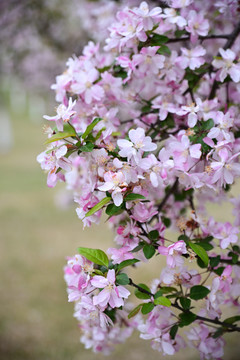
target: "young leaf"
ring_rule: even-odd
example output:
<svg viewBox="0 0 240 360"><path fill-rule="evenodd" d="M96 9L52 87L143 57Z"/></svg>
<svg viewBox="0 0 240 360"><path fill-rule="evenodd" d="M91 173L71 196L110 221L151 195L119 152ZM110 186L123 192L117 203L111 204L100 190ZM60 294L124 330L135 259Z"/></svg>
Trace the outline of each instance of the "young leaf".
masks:
<svg viewBox="0 0 240 360"><path fill-rule="evenodd" d="M108 267L109 260L108 259L107 255L102 250L98 249L94 249L82 247L79 247L78 250L79 254L83 256L87 259L91 261L96 264L101 265Z"/></svg>
<svg viewBox="0 0 240 360"><path fill-rule="evenodd" d="M204 263L206 265L208 265L209 259L208 255L205 249L204 249L200 246L189 241L188 244L191 248L201 259Z"/></svg>
<svg viewBox="0 0 240 360"><path fill-rule="evenodd" d="M126 260L122 262L118 265L117 270L119 271L125 267L132 265L140 261L137 259L129 259L127 260Z"/></svg>
<svg viewBox="0 0 240 360"><path fill-rule="evenodd" d="M85 131L82 135L82 139L84 140L91 132L93 129L97 124L98 123L104 119L101 118L95 118L91 124L87 127Z"/></svg>
<svg viewBox="0 0 240 360"><path fill-rule="evenodd" d="M144 254L146 258L146 259L150 259L155 253L155 249L153 245L146 244L145 246L144 244L143 250Z"/></svg>
<svg viewBox="0 0 240 360"><path fill-rule="evenodd" d="M92 215L96 212L98 211L105 205L111 201L111 197L106 197L104 198L92 208L86 213L85 217L91 216Z"/></svg>
<svg viewBox="0 0 240 360"><path fill-rule="evenodd" d="M160 296L155 299L154 300L154 304L156 305L160 305L164 306L169 307L171 306L171 302L168 298L161 296Z"/></svg>
<svg viewBox="0 0 240 360"><path fill-rule="evenodd" d="M136 314L137 316L137 314L140 310L143 305L144 304L140 304L132 310L128 315L128 319L129 319L135 316Z"/></svg>
<svg viewBox="0 0 240 360"><path fill-rule="evenodd" d="M120 275L119 273L116 277L116 280L119 285L125 285L129 284L129 279L127 275L128 274L122 273Z"/></svg>
<svg viewBox="0 0 240 360"><path fill-rule="evenodd" d="M190 298L196 300L202 299L206 297L209 293L210 291L209 289L205 287L200 285L195 285L197 286L193 286L190 290Z"/></svg>
<svg viewBox="0 0 240 360"><path fill-rule="evenodd" d="M124 199L126 201L131 201L139 199L146 199L143 195L139 194L132 193L127 195L126 195Z"/></svg>
<svg viewBox="0 0 240 360"><path fill-rule="evenodd" d="M151 301L150 303L146 303L143 305L141 310L142 314L145 314L143 315L147 314L153 310L154 306L154 305Z"/></svg>
<svg viewBox="0 0 240 360"><path fill-rule="evenodd" d="M190 308L191 304L191 300L187 298L183 297L182 297L178 300L180 300L181 305L184 310L188 310Z"/></svg>

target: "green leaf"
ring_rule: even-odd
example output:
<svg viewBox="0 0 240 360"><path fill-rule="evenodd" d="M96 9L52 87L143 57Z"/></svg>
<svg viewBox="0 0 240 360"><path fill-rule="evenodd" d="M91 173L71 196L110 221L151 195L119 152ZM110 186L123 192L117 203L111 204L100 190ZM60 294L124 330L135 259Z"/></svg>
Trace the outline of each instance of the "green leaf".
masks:
<svg viewBox="0 0 240 360"><path fill-rule="evenodd" d="M171 51L168 46L164 45L161 45L157 52L158 54L167 55L171 55Z"/></svg>
<svg viewBox="0 0 240 360"><path fill-rule="evenodd" d="M155 249L153 245L147 244L143 247L143 252L147 260L148 259L149 259L154 256L155 252Z"/></svg>
<svg viewBox="0 0 240 360"><path fill-rule="evenodd" d="M213 249L213 246L207 242L201 241L203 242L198 242L197 246L198 245L201 246L204 250L208 251Z"/></svg>
<svg viewBox="0 0 240 360"><path fill-rule="evenodd" d="M209 289L205 287L200 285L195 285L197 286L193 286L190 290L190 298L196 300L202 299L206 297L209 293L210 291Z"/></svg>
<svg viewBox="0 0 240 360"><path fill-rule="evenodd" d="M87 143L79 148L80 151L85 152L91 152L94 148L95 145L93 143L89 142L87 142Z"/></svg>
<svg viewBox="0 0 240 360"><path fill-rule="evenodd" d="M226 267L221 266L223 267L219 267L216 269L214 269L214 272L219 276L221 276L225 268Z"/></svg>
<svg viewBox="0 0 240 360"><path fill-rule="evenodd" d="M185 312L184 312L180 314L179 315L180 320L179 327L183 327L188 325L195 321L196 317L196 314L193 313L189 311Z"/></svg>
<svg viewBox="0 0 240 360"><path fill-rule="evenodd" d="M71 137L76 137L76 133L73 128L69 127L71 128L67 131L62 132L58 132L58 133L51 136L52 137L48 139L43 143L46 145L52 143L52 142L60 140Z"/></svg>
<svg viewBox="0 0 240 360"><path fill-rule="evenodd" d="M92 274L93 276L97 275L104 276L103 272L97 269L94 269L94 273Z"/></svg>
<svg viewBox="0 0 240 360"><path fill-rule="evenodd" d="M216 339L224 334L224 329L222 328L220 328L215 331L215 332L212 336L213 339Z"/></svg>
<svg viewBox="0 0 240 360"><path fill-rule="evenodd" d="M228 256L232 257L232 263L235 264L238 262L238 254L235 253L231 251L228 253Z"/></svg>
<svg viewBox="0 0 240 360"><path fill-rule="evenodd" d="M221 258L219 254L218 256L214 257L210 257L210 266L213 268L217 267L220 262Z"/></svg>
<svg viewBox="0 0 240 360"><path fill-rule="evenodd" d="M240 316L238 315L234 316L228 318L224 320L225 323L232 324L235 322L236 322L240 321Z"/></svg>
<svg viewBox="0 0 240 360"><path fill-rule="evenodd" d="M168 307L172 306L171 305L171 301L167 298L162 296L160 296L155 299L154 300L154 304L157 305L162 305Z"/></svg>
<svg viewBox="0 0 240 360"><path fill-rule="evenodd" d="M143 305L141 311L143 315L144 313L144 315L149 313L150 312L154 309L154 305L151 301L150 303L146 303Z"/></svg>
<svg viewBox="0 0 240 360"><path fill-rule="evenodd" d="M92 131L95 126L101 121L104 119L100 118L95 118L91 124L87 127L85 131L82 135L82 139L84 140Z"/></svg>
<svg viewBox="0 0 240 360"><path fill-rule="evenodd" d="M208 255L205 249L204 249L200 246L189 241L188 243L188 247L189 245L193 251L199 256L206 266L207 264L208 266L209 259Z"/></svg>
<svg viewBox="0 0 240 360"><path fill-rule="evenodd" d="M132 310L128 315L128 319L132 318L133 317L138 314L138 313L143 305L144 304L140 304Z"/></svg>
<svg viewBox="0 0 240 360"><path fill-rule="evenodd" d="M168 286L164 286L166 287L161 287L160 291L161 290L164 294L172 293L170 292L175 292L178 290L176 288Z"/></svg>
<svg viewBox="0 0 240 360"><path fill-rule="evenodd" d="M127 195L124 197L125 202L126 201L130 201L140 199L146 199L143 195L139 194L132 193Z"/></svg>
<svg viewBox="0 0 240 360"><path fill-rule="evenodd" d="M150 39L149 41L151 46L156 46L161 45L167 42L170 39L166 36L157 34L153 34L153 35Z"/></svg>
<svg viewBox="0 0 240 360"><path fill-rule="evenodd" d="M146 294L146 293L139 291L141 290L136 289L135 292L135 296L140 299L148 299L152 296L150 294ZM149 292L150 292L150 290L148 286L144 284L141 283L137 285L139 286L145 290Z"/></svg>
<svg viewBox="0 0 240 360"><path fill-rule="evenodd" d="M129 279L127 275L128 274L122 273L120 275L119 273L116 277L116 280L119 285L125 285L129 284Z"/></svg>
<svg viewBox="0 0 240 360"><path fill-rule="evenodd" d="M124 210L124 204L119 205L121 206L117 206L114 204L109 204L106 209L106 214L110 216L117 215L121 214Z"/></svg>
<svg viewBox="0 0 240 360"><path fill-rule="evenodd" d="M153 230L148 233L148 237L151 241L155 241L159 239L159 232L157 230Z"/></svg>
<svg viewBox="0 0 240 360"><path fill-rule="evenodd" d="M185 297L182 297L178 300L180 300L181 305L184 310L188 310L190 308L191 304L191 300Z"/></svg>
<svg viewBox="0 0 240 360"><path fill-rule="evenodd" d="M164 224L167 228L170 227L171 223L171 219L164 217L162 217L162 220Z"/></svg>
<svg viewBox="0 0 240 360"><path fill-rule="evenodd" d="M133 265L138 262L140 261L137 259L129 259L127 260L126 260L122 262L118 265L117 270L119 271L125 267Z"/></svg>
<svg viewBox="0 0 240 360"><path fill-rule="evenodd" d="M137 246L131 251L132 253L140 251L143 247L144 245L144 243L143 243L141 244L140 244Z"/></svg>
<svg viewBox="0 0 240 360"><path fill-rule="evenodd" d="M85 217L91 216L92 215L96 212L98 211L105 205L111 201L111 197L106 197L104 198L92 208L86 213Z"/></svg>
<svg viewBox="0 0 240 360"><path fill-rule="evenodd" d="M154 299L158 299L157 298L163 295L163 292L160 290L158 291L154 294Z"/></svg>
<svg viewBox="0 0 240 360"><path fill-rule="evenodd" d="M79 254L83 256L87 259L91 261L96 264L101 265L108 267L109 260L105 252L99 249L95 249L82 247L79 247L78 250Z"/></svg>
<svg viewBox="0 0 240 360"><path fill-rule="evenodd" d="M202 129L206 130L210 130L211 128L215 126L215 124L213 120L214 119L210 119L208 120L203 122L202 125Z"/></svg>
<svg viewBox="0 0 240 360"><path fill-rule="evenodd" d="M189 240L190 240L188 236L184 235L180 235L178 238L178 240L183 240L188 246Z"/></svg>
<svg viewBox="0 0 240 360"><path fill-rule="evenodd" d="M174 340L178 330L178 325L173 325L170 330L170 335L171 339L173 339Z"/></svg>

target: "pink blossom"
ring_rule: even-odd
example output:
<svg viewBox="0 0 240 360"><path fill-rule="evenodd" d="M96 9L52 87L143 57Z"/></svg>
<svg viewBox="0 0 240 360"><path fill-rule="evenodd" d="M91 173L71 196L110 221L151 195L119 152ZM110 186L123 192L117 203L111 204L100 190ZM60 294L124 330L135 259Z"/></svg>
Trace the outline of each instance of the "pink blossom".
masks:
<svg viewBox="0 0 240 360"><path fill-rule="evenodd" d="M195 43L198 37L199 36L205 36L208 34L209 28L209 21L205 18L205 14L202 12L196 12L195 10L191 10L188 14L188 26L187 24L186 29L191 35L191 41Z"/></svg>
<svg viewBox="0 0 240 360"><path fill-rule="evenodd" d="M73 109L76 103L76 99L73 103L71 97L69 100L68 106L63 105L65 104L61 104L57 107L56 112L57 110L57 115L52 117L45 115L43 117L48 120L51 121L55 121L56 123L56 125L59 131L63 131L63 124L64 122L68 122L72 116L76 114L76 111L73 111Z"/></svg>
<svg viewBox="0 0 240 360"><path fill-rule="evenodd" d="M71 166L71 161L70 161L65 157L64 156L67 152L67 147L64 145L60 145L56 150L52 145L50 148L47 152L43 152L37 156L37 161L41 164L41 168L48 171L47 185L50 187L54 187L59 179L64 180L64 176L60 173L56 173L59 167L66 171L71 171L72 167Z"/></svg>
<svg viewBox="0 0 240 360"><path fill-rule="evenodd" d="M221 48L220 47L219 52L221 55L222 59L215 58L212 63L212 64L215 68L220 69L219 72L219 78L222 83L228 75L230 76L232 80L236 83L240 81L240 65L233 62L236 58L236 54L233 51L229 49L225 50Z"/></svg>
<svg viewBox="0 0 240 360"><path fill-rule="evenodd" d="M167 21L171 24L175 24L179 26L180 28L184 27L187 23L186 19L177 13L177 11L173 8L165 8L164 10L164 14L160 16L163 18L168 20Z"/></svg>
<svg viewBox="0 0 240 360"><path fill-rule="evenodd" d="M102 290L101 290L99 294L94 296L93 299L93 303L94 305L98 305L102 308L106 308L107 304L109 303L109 304L112 308L119 307L124 305L124 303L123 299L127 299L130 294L130 293L127 289L122 286L116 286L115 283L116 278L115 275L115 271L113 270L109 270L106 278L102 276L97 275L93 277L91 281L91 285L97 288L104 289Z"/></svg>
<svg viewBox="0 0 240 360"><path fill-rule="evenodd" d="M106 191L112 191L112 196L114 203L116 206L120 206L123 201L123 197L122 192L126 191L128 185L125 180L125 177L122 171L119 171L115 173L109 171L104 174L104 178L105 182L104 184L98 187L98 189L105 192Z"/></svg>
<svg viewBox="0 0 240 360"><path fill-rule="evenodd" d="M214 185L214 183L218 182L220 186L222 186L226 184L232 184L234 180L234 175L240 175L240 164L232 161L238 157L239 153L236 154L232 156L229 156L229 152L228 152L227 148L222 148L224 149L219 150L218 154L220 158L220 161L213 161L210 166L214 171L211 181Z"/></svg>
<svg viewBox="0 0 240 360"><path fill-rule="evenodd" d="M108 249L107 253L110 254L113 261L113 264L117 264L121 263L121 262L129 259L133 259L134 257L132 253L130 252L128 252L132 249L128 246L124 246L119 249L113 248L108 248Z"/></svg>
<svg viewBox="0 0 240 360"><path fill-rule="evenodd" d="M156 7L151 10L149 10L149 7L147 3L145 2L141 2L140 6L131 10L130 11L135 14L142 19L143 23L143 26L144 30L151 30L153 27L155 20L157 20L162 11L163 10L159 7Z"/></svg>
<svg viewBox="0 0 240 360"><path fill-rule="evenodd" d="M236 243L238 240L238 236L239 230L237 227L233 227L229 222L225 222L227 223L221 224L219 225L216 230L214 234L215 237L220 240L220 246L222 249L226 249L231 243Z"/></svg>
<svg viewBox="0 0 240 360"><path fill-rule="evenodd" d="M145 132L143 128L138 127L136 130L132 129L129 132L129 137L131 141L123 139L117 141L117 143L120 149L119 154L119 155L123 157L127 157L128 159L129 161L133 156L136 161L137 159L137 154L140 152L148 151L152 151L156 150L157 146L157 145L153 143L151 138L149 136L145 136Z"/></svg>
<svg viewBox="0 0 240 360"><path fill-rule="evenodd" d="M200 45L196 47L191 49L181 48L182 53L183 54L176 59L176 63L183 69L185 69L188 67L192 70L194 70L204 64L205 60L203 56L206 54L206 50L201 46Z"/></svg>
<svg viewBox="0 0 240 360"><path fill-rule="evenodd" d="M181 116L184 115L188 114L188 126L192 128L193 127L195 126L198 120L198 116L197 114L199 110L200 109L198 104L200 99L198 98L196 101L197 104L193 103L191 105L187 106L183 106L182 105L181 110L177 111L177 114Z"/></svg>
<svg viewBox="0 0 240 360"><path fill-rule="evenodd" d="M186 245L184 241L182 240L179 241L167 247L163 246L159 246L158 248L158 252L163 255L167 256L167 264L170 268L174 268L174 267L183 265L184 261L184 259L180 256L183 254L187 253Z"/></svg>

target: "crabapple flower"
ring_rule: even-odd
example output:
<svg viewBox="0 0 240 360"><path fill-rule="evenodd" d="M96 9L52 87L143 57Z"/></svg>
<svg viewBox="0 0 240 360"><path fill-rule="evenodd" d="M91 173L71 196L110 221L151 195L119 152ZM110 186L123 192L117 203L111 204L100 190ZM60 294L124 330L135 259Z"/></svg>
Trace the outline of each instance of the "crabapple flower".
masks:
<svg viewBox="0 0 240 360"><path fill-rule="evenodd" d="M134 8L134 9L130 11L135 14L142 20L143 26L143 27L145 31L152 30L155 20L157 20L162 11L163 10L159 7L156 7L151 10L149 10L149 7L147 3L145 2L141 2L140 6L138 8Z"/></svg>
<svg viewBox="0 0 240 360"><path fill-rule="evenodd" d="M122 171L119 171L115 173L109 171L104 174L104 177L105 183L97 188L101 191L112 191L112 196L114 203L117 207L121 205L123 201L123 197L122 192L126 192L128 184L126 183L125 178L125 177Z"/></svg>
<svg viewBox="0 0 240 360"><path fill-rule="evenodd" d="M157 149L157 144L153 143L151 137L147 136L145 136L145 132L143 128L138 127L135 131L135 129L131 129L129 132L129 137L131 141L123 139L117 141L117 143L120 149L119 154L120 156L128 158L128 162L133 156L136 161L138 161L137 155L144 152L149 151L153 151Z"/></svg>
<svg viewBox="0 0 240 360"><path fill-rule="evenodd" d="M66 171L71 171L72 168L71 163L64 155L66 155L67 151L67 147L64 145L60 146L55 150L52 146L47 152L43 152L37 156L37 161L41 164L41 168L48 171L47 184L50 187L54 187L56 184L58 180L64 180L64 178L63 174L57 173L56 173L59 168L61 168Z"/></svg>
<svg viewBox="0 0 240 360"><path fill-rule="evenodd" d="M186 29L191 35L191 41L195 43L198 37L199 36L205 36L208 34L209 28L209 21L205 18L205 14L202 12L196 12L195 10L191 10L188 14L188 26L187 24Z"/></svg>
<svg viewBox="0 0 240 360"><path fill-rule="evenodd" d="M201 46L200 45L196 47L191 49L181 48L182 53L183 54L176 59L176 64L177 64L181 67L179 68L185 69L188 67L192 70L194 70L204 64L205 60L203 56L206 54L206 50Z"/></svg>
<svg viewBox="0 0 240 360"><path fill-rule="evenodd" d="M225 223L220 225L217 229L217 230L214 234L215 237L220 240L220 246L222 249L226 249L231 243L237 243L238 239L239 230L238 227L234 227L228 222Z"/></svg>
<svg viewBox="0 0 240 360"><path fill-rule="evenodd" d="M218 182L220 186L222 186L228 184L232 184L234 180L234 175L240 175L240 164L232 161L237 158L236 157L240 155L240 153L234 154L233 156L229 157L229 153L227 149L228 148L224 148L220 150L219 150L218 154L220 158L220 161L213 161L210 166L213 170L214 172L211 181L214 185L214 183Z"/></svg>
<svg viewBox="0 0 240 360"><path fill-rule="evenodd" d="M221 59L218 59L218 57L213 60L212 64L215 68L219 69L219 78L221 82L223 82L227 76L228 74L234 82L237 83L240 81L240 64L238 63L234 63L235 59L236 59L236 55L233 51L229 49L225 50L221 48L220 47L219 52L221 56Z"/></svg>
<svg viewBox="0 0 240 360"><path fill-rule="evenodd" d="M76 110L75 112L73 109L76 103L76 99L75 101L72 101L72 98L70 98L68 104L68 106L63 105L65 104L61 104L56 108L57 115L51 117L46 115L42 116L47 120L56 122L56 125L59 131L63 131L63 124L64 122L68 122L72 116L76 114Z"/></svg>
<svg viewBox="0 0 240 360"><path fill-rule="evenodd" d="M158 248L158 252L163 255L167 256L167 265L171 268L173 268L177 266L181 266L184 264L184 260L181 256L182 254L186 254L187 252L186 245L184 241L182 240L179 241L167 247L163 246L159 246Z"/></svg>
<svg viewBox="0 0 240 360"><path fill-rule="evenodd" d="M93 299L93 303L94 305L98 305L102 308L105 309L108 303L112 308L124 306L124 300L122 299L127 299L130 294L130 293L125 287L121 286L116 286L115 283L116 279L115 272L112 268L112 270L109 270L106 278L102 276L97 275L93 277L91 281L91 285L97 288L104 289L102 290L101 290L99 294L94 296Z"/></svg>
<svg viewBox="0 0 240 360"><path fill-rule="evenodd" d="M178 15L177 11L173 8L165 8L164 10L164 14L161 15L162 18L167 19L167 21L171 24L175 24L181 28L185 26L187 23L186 19L183 17L179 15Z"/></svg>
<svg viewBox="0 0 240 360"><path fill-rule="evenodd" d="M188 126L192 128L193 127L195 126L198 120L198 116L197 114L200 108L199 107L198 103L200 99L198 99L196 100L196 104L194 103L188 106L182 106L180 110L176 113L181 116L184 115L188 114Z"/></svg>

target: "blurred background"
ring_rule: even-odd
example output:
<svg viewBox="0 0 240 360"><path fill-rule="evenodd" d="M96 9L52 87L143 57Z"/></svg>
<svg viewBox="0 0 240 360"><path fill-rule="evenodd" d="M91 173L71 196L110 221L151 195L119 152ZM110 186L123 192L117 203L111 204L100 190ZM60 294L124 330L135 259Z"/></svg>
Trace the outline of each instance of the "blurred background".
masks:
<svg viewBox="0 0 240 360"><path fill-rule="evenodd" d="M105 249L112 244L113 235L104 222L100 227L94 226L90 229L82 230L82 224L75 212L74 205L69 206L67 195L59 185L54 189L47 188L45 176L35 158L44 148L45 136L42 131L44 114L53 115L56 104L53 91L49 89L56 76L64 71L66 60L73 54L79 55L84 44L91 37L91 21L98 19L97 25L103 30L98 35L104 32L110 17L117 5L112 1L101 1L102 5L97 2L90 2L78 0L0 0L0 155L1 165L0 188L0 229L1 233L0 252L0 359L13 360L47 360L104 359L103 355L93 354L84 348L79 342L80 335L76 321L73 317L73 304L68 304L63 274L66 256L74 254L78 246L84 246L88 240L89 246ZM127 356L129 360L140 359L162 359L162 355L151 350L149 342L138 339L137 333L125 344L119 346L110 358L123 359ZM136 281L142 280L143 274L146 282L159 275L160 271L154 261L151 270L147 267L135 276ZM233 335L226 349L226 360L238 359L236 341ZM188 349L173 358L189 360L198 358L196 352ZM219 211L219 218L223 217Z"/></svg>

